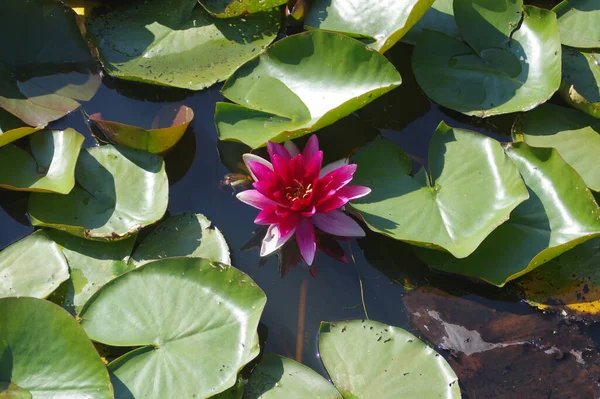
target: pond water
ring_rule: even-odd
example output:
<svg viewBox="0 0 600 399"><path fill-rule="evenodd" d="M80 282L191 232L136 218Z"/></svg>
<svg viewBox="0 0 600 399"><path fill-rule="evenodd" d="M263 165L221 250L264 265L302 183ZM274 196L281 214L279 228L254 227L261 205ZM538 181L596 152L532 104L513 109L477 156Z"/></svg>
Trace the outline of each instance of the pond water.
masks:
<svg viewBox="0 0 600 399"><path fill-rule="evenodd" d="M422 337L423 330L411 323L411 314L404 306L406 295L413 295L402 286L403 280L407 282L426 281L457 297L445 296L444 301L455 302L460 310L464 300L489 309L490 314L542 317L548 322L537 331L530 331L533 336L546 336L554 324L557 332L563 323L553 316L541 314L518 300L510 286L502 290L431 272L415 258L408 246L370 234L365 238L341 243L350 261L346 264L319 251L315 261L317 276L313 277L303 264L291 269L283 279L278 273L278 256L271 256L261 265L258 249L241 250L253 238L255 210L237 200L232 189L221 184L223 177L230 172L221 162L217 148L218 139L213 119L216 102L224 100L217 85L198 93L125 82L104 77L102 86L92 100L82 104L82 110L89 114L101 112L104 119L148 127L158 112L183 104L193 109L195 117L184 138L166 158L167 168L171 182L168 211L171 215L186 212L202 213L222 231L230 247L233 265L250 275L266 293L268 301L262 317L262 331L267 350L297 359L326 376L318 357L317 336L320 321L368 318L404 328ZM429 140L439 122L443 120L450 125L478 131L502 141L509 141L511 116L486 120L487 126L470 126L470 118L441 108L427 100L410 78L408 48L400 45L389 54L403 76L403 85L356 115L361 122L342 125L371 131L375 128L410 153L415 166L426 163ZM27 194L0 191L0 247L4 247L30 233L33 229L25 215ZM486 375L488 388L473 385L463 386L467 397L498 397L497 385L516 384L503 373ZM95 144L82 112L77 111L52 124L52 128L72 127L86 136L85 147ZM476 326L485 326L489 321L489 314L480 311L470 314L466 306L463 316ZM597 340L597 328L577 326L577 334ZM573 397L588 397L585 390L578 396L576 384ZM550 362L562 362L558 357L547 356ZM538 396L529 397L571 397L566 395ZM552 382L544 381L551 390ZM503 342L500 333L496 342ZM551 379L550 374L539 378ZM523 350L523 357L530 352Z"/></svg>

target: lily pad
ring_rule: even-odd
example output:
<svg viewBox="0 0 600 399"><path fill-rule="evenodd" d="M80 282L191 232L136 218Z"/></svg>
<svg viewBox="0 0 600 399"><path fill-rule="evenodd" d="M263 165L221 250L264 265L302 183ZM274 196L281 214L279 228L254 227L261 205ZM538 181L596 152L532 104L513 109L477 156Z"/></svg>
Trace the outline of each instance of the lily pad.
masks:
<svg viewBox="0 0 600 399"><path fill-rule="evenodd" d="M345 398L435 398L461 398L457 377L443 357L416 337L403 329L370 320L349 320L351 321L321 322L319 337L319 348L321 359L332 381Z"/></svg>
<svg viewBox="0 0 600 399"><path fill-rule="evenodd" d="M89 116L89 120L104 134L104 136L114 143L156 154L163 154L173 147L181 138L188 127L194 116L193 110L186 106L180 106L168 121L160 121L166 126L146 129L117 122L103 120L100 113L93 114Z"/></svg>
<svg viewBox="0 0 600 399"><path fill-rule="evenodd" d="M564 160L575 169L584 180L587 186L595 191L600 191L600 170L597 166L600 149L600 121L575 110L550 104L545 104L532 111L522 115L521 120L514 125L513 137L516 141L521 140L534 147L551 147L556 149Z"/></svg>
<svg viewBox="0 0 600 399"><path fill-rule="evenodd" d="M69 278L69 268L66 260L59 247L43 232L37 231L4 249L0 253L0 297L21 296L44 298L51 294L60 284Z"/></svg>
<svg viewBox="0 0 600 399"><path fill-rule="evenodd" d="M59 398L88 399L113 399L113 392L108 373L97 352L79 324L64 309L47 301L33 298L2 298L0 302L0 388L9 385L8 397L1 391L0 397L44 399Z"/></svg>
<svg viewBox="0 0 600 399"><path fill-rule="evenodd" d="M425 29L429 30L433 30L444 33L449 36L459 38L460 34L454 18L453 4L453 0L435 0L432 5L410 30L405 35L401 40L403 42L408 44L415 45L418 40L420 35Z"/></svg>
<svg viewBox="0 0 600 399"><path fill-rule="evenodd" d="M560 89L560 93L564 100L576 108L597 118L600 118L600 54L595 52L567 47L563 47L563 52L562 71L563 78Z"/></svg>
<svg viewBox="0 0 600 399"><path fill-rule="evenodd" d="M245 395L246 399L283 399L296 397L301 398L326 399L344 399L339 391L328 381L319 374L308 367L291 359L271 353L265 353L262 358L257 368L253 371L246 388Z"/></svg>
<svg viewBox="0 0 600 399"><path fill-rule="evenodd" d="M499 142L476 132L451 128L441 122L432 138L429 150L429 173L422 169L415 176L410 176L411 163L406 153L386 139L378 140L360 150L352 159L358 166L352 184L370 187L372 191L369 196L353 201L350 206L358 211L370 229L397 239L418 245L441 247L460 259L470 255L494 229L508 218L511 211L528 197L527 190L514 164L506 156Z"/></svg>
<svg viewBox="0 0 600 399"><path fill-rule="evenodd" d="M194 0L149 0L141 4L131 3L106 14L90 19L87 23L87 28L100 52L100 58L106 71L111 75L119 78L161 85L199 90L226 79L239 67L265 48L275 39L280 23L280 11L276 9L270 11L233 19L224 20L213 17Z"/></svg>
<svg viewBox="0 0 600 399"><path fill-rule="evenodd" d="M75 172L75 177L78 184L68 195L62 195L42 193L34 193L30 196L28 208L33 225L49 227L65 231L74 235L95 239L122 239L135 233L143 227L159 220L165 213L168 201L168 183L163 160L160 156L118 146L107 145L85 149L80 153Z"/></svg>
<svg viewBox="0 0 600 399"><path fill-rule="evenodd" d="M43 127L49 122L60 118L79 107L77 100L88 100L94 95L100 84L101 76L88 73L96 64L82 36L75 19L75 13L69 8L53 0L7 0L0 3L0 24L6 32L15 32L13 40L3 40L0 44L0 106L21 119L29 125Z"/></svg>
<svg viewBox="0 0 600 399"><path fill-rule="evenodd" d="M223 235L216 227L212 226L210 221L202 214L185 213L178 215L172 216L164 221L147 237L143 240L132 255L129 263L137 267L154 260L180 256L205 258L215 262L230 264L231 262L228 246Z"/></svg>
<svg viewBox="0 0 600 399"><path fill-rule="evenodd" d="M0 147L40 130L40 128L27 126L18 118L1 108L0 109Z"/></svg>
<svg viewBox="0 0 600 399"><path fill-rule="evenodd" d="M454 16L462 37L485 61L486 57L483 51L487 49L506 49L513 45L517 45L517 43L511 43L511 34L518 28L524 12L522 0L453 0L453 6Z"/></svg>
<svg viewBox="0 0 600 399"><path fill-rule="evenodd" d="M238 371L259 353L256 330L266 299L264 293L247 275L232 267L202 259L181 257L152 262L131 271L106 284L86 304L81 312L82 326L93 340L113 346L142 346L109 363L117 397L147 397L206 398L224 391L235 384ZM149 375L154 383L148 385Z"/></svg>
<svg viewBox="0 0 600 399"><path fill-rule="evenodd" d="M57 131L43 130L29 136L29 142L31 150L31 154L13 143L0 147L0 187L17 191L50 192L61 194L68 194L73 188L75 184L75 165L83 143L84 137L76 131L70 128L63 131Z"/></svg>
<svg viewBox="0 0 600 399"><path fill-rule="evenodd" d="M309 368L290 359L270 353L265 354L249 379L245 396L249 399L278 399L308 397L317 399L368 398L423 398L428 397L461 398L456 376L446 361L430 347L408 332L396 327L369 320L349 320L336 322L322 322L319 334L319 345L320 357L334 385Z"/></svg>
<svg viewBox="0 0 600 399"><path fill-rule="evenodd" d="M315 30L287 37L274 44L258 57L250 61L239 69L227 80L222 89L223 95L236 104L218 102L216 108L215 119L220 139L240 141L254 148L261 147L268 141L282 142L288 139L296 138L329 125L356 110L402 83L400 75L385 57L371 50L361 43L347 36Z"/></svg>
<svg viewBox="0 0 600 399"><path fill-rule="evenodd" d="M57 230L49 230L44 232L61 247L70 269L70 278L67 284L66 298L61 305L71 313L79 313L86 301L106 283L127 271L131 270L133 266L128 265L127 261L131 253L136 240L135 236L123 240L108 242L89 240L71 235Z"/></svg>
<svg viewBox="0 0 600 399"><path fill-rule="evenodd" d="M498 286L502 286L507 282L527 273L579 244L600 235L600 209L580 176L560 156L556 150L549 148L533 148L522 142L506 146L506 153L516 164L530 191L529 199L518 206L511 215L509 220L495 229L473 254L464 259L456 259L442 252L422 249L417 249L417 254L429 265L440 270L479 278Z"/></svg>
<svg viewBox="0 0 600 399"><path fill-rule="evenodd" d="M218 18L230 18L239 16L243 16L269 10L286 3L288 0L198 0L201 5L212 15Z"/></svg>
<svg viewBox="0 0 600 399"><path fill-rule="evenodd" d="M387 0L372 2L354 2L350 0L317 0L311 7L305 19L305 27L310 28L336 32L354 37L364 42L371 48L383 53L389 49L408 32L433 4L434 0Z"/></svg>
<svg viewBox="0 0 600 399"><path fill-rule="evenodd" d="M595 0L564 0L556 6L553 10L557 15L561 39L562 43L569 46L583 48L600 48L600 25L598 22L600 19L600 4Z"/></svg>
<svg viewBox="0 0 600 399"><path fill-rule="evenodd" d="M584 243L567 252L531 273L518 281L518 285L523 289L523 297L530 304L544 310L556 311L571 319L582 320L600 321L600 275L598 274L600 261L600 238L595 238Z"/></svg>
<svg viewBox="0 0 600 399"><path fill-rule="evenodd" d="M421 34L413 54L412 63L416 78L420 86L431 99L444 106L463 113L480 117L529 110L550 98L559 87L561 76L561 48L555 13L529 6L523 10L523 19L517 30L511 33L510 40L493 27L501 22L507 26L513 26L515 19L511 12L513 7L495 9L482 7L485 13L460 11L466 15L457 14L462 8L454 8L457 23L464 19L460 28L461 34L466 38L467 43L439 32L425 30ZM486 2L493 5L497 2Z"/></svg>

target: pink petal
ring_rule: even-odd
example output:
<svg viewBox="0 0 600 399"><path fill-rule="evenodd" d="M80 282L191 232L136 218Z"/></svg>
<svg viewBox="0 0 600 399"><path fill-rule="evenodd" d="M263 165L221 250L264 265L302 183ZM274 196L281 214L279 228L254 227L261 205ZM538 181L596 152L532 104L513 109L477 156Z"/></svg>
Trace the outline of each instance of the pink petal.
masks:
<svg viewBox="0 0 600 399"><path fill-rule="evenodd" d="M243 154L243 160L246 165L250 171L251 174L254 179L254 180L258 180L256 176L253 174L252 170L248 164L250 163L248 162L255 162L260 163L264 165L270 169L273 170L273 165L268 161L260 157L253 154Z"/></svg>
<svg viewBox="0 0 600 399"><path fill-rule="evenodd" d="M337 191L337 195L346 197L351 200L363 197L367 195L373 191L369 188L364 186L346 186Z"/></svg>
<svg viewBox="0 0 600 399"><path fill-rule="evenodd" d="M278 227L275 225L271 225L268 229L265 237L262 242L260 253L262 257L269 255L277 250L289 240L293 236L295 229L282 236L279 231Z"/></svg>
<svg viewBox="0 0 600 399"><path fill-rule="evenodd" d="M284 146L292 158L300 154L300 152L296 144L289 140L284 143Z"/></svg>
<svg viewBox="0 0 600 399"><path fill-rule="evenodd" d="M305 160L306 175L308 180L312 180L317 179L320 173L322 164L323 156L323 152L318 150L307 164Z"/></svg>
<svg viewBox="0 0 600 399"><path fill-rule="evenodd" d="M344 237L361 237L365 236L365 233L359 224L350 217L338 210L334 210L327 213L315 214L312 218L315 225L325 232L334 235Z"/></svg>
<svg viewBox="0 0 600 399"><path fill-rule="evenodd" d="M316 205L319 205L333 196L340 189L348 184L352 180L356 167L355 163L338 168L329 173L324 177L318 180L317 184L316 184L314 196L318 199Z"/></svg>
<svg viewBox="0 0 600 399"><path fill-rule="evenodd" d="M322 168L319 177L321 178L325 176L334 170L347 165L349 164L349 160L346 158L336 161L331 163Z"/></svg>
<svg viewBox="0 0 600 399"><path fill-rule="evenodd" d="M295 230L302 218L295 212L287 212L281 213L280 211L285 210L282 208L278 208L277 213L279 215L279 219L277 224L281 235L287 235L290 230Z"/></svg>
<svg viewBox="0 0 600 399"><path fill-rule="evenodd" d="M317 211L320 213L326 213L332 210L337 209L354 199L362 197L369 194L372 190L370 188L362 186L345 186L340 189L328 199L322 203L318 204Z"/></svg>
<svg viewBox="0 0 600 399"><path fill-rule="evenodd" d="M276 207L269 207L262 210L255 219L254 222L255 224L264 225L268 225L275 224L279 221L279 217L276 213Z"/></svg>
<svg viewBox="0 0 600 399"><path fill-rule="evenodd" d="M301 212L301 215L305 217L309 217L313 216L316 212L316 210L315 206L313 206L307 211L305 211Z"/></svg>
<svg viewBox="0 0 600 399"><path fill-rule="evenodd" d="M275 173L285 180L287 180L287 173L288 165L291 159L291 158L287 159L287 160L280 156L276 154L274 154L271 159L272 159Z"/></svg>
<svg viewBox="0 0 600 399"><path fill-rule="evenodd" d="M262 163L257 162L253 161L247 161L246 163L252 175L256 181L265 181L274 182L275 177L273 169L268 167Z"/></svg>
<svg viewBox="0 0 600 399"><path fill-rule="evenodd" d="M315 256L316 250L316 246L314 226L310 219L302 218L299 223L296 232L296 238L299 249L304 259L308 266L312 265Z"/></svg>
<svg viewBox="0 0 600 399"><path fill-rule="evenodd" d="M279 156L287 160L291 159L291 157L289 153L283 145L275 143L268 141L267 144L267 149L271 160L273 159L273 155L277 154Z"/></svg>
<svg viewBox="0 0 600 399"><path fill-rule="evenodd" d="M319 150L319 145L317 136L314 133L309 139L304 148L302 155L303 155L304 163L308 164L317 153Z"/></svg>
<svg viewBox="0 0 600 399"><path fill-rule="evenodd" d="M277 206L277 203L263 195L257 190L247 190L237 194L236 197L241 201L258 209L262 210L268 207L273 206Z"/></svg>
<svg viewBox="0 0 600 399"><path fill-rule="evenodd" d="M328 199L322 203L318 204L316 209L319 214L322 214L338 209L346 204L350 200L345 197L341 197L334 194Z"/></svg>

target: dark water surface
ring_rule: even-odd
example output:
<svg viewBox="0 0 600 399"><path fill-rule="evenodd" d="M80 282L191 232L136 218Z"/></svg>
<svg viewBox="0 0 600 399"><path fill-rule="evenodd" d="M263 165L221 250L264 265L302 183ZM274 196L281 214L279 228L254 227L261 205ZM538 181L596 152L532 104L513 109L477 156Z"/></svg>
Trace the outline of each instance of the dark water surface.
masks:
<svg viewBox="0 0 600 399"><path fill-rule="evenodd" d="M317 277L313 278L304 265L290 270L285 278L279 277L277 256L271 256L261 268L258 249L240 250L252 237L256 226L252 223L258 211L238 201L230 188L221 186L222 178L230 171L221 163L217 149L217 134L213 119L215 102L223 100L218 85L197 93L119 81L105 77L102 86L92 100L83 104L82 109L89 114L100 112L105 119L149 127L155 115L162 110L184 104L194 109L195 117L184 138L166 159L171 184L168 210L172 214L187 212L202 213L222 231L230 247L233 265L249 274L266 293L268 300L261 320L267 331L266 350L297 359L325 375L317 353L317 335L320 321L366 318L362 298L369 318L405 328L419 335L424 331L412 323L403 303L406 295L419 295L415 291L408 293L398 282L428 282L453 295L462 296L460 308L466 304L489 309L490 314L506 314L519 320L523 317L542 318L549 323L531 332L537 338L562 325L554 316L543 315L517 300L510 286L502 290L482 284L473 284L457 278L432 273L416 259L407 245L372 234L365 238L341 243L349 258L349 263L345 264L319 252L316 257ZM431 104L416 86L410 75L408 49L399 47L389 55L402 73L404 83L401 87L356 114L364 124L347 124L372 133L375 128L410 153L415 166L426 163L429 140L441 120L452 126L476 130L503 141L510 141L509 130L512 116L487 120L484 126L468 125L475 120ZM27 194L0 191L0 247L4 247L34 231L25 216ZM511 370L486 377L489 388L466 388L471 397L522 397L500 394L492 387L519 383L507 380ZM86 136L85 146L95 145L82 112L77 111L54 123L51 128L72 127ZM473 311L471 316L463 314L474 326L485 326L492 316L483 316L483 311ZM539 391L528 397L572 397L558 394L550 396ZM458 303L458 298L440 296L449 303ZM589 397L586 392L579 396L575 385L574 397ZM591 330L577 327L587 337ZM345 139L343 131L336 133L339 140ZM556 392L549 381L549 393ZM421 302L412 300L411 307ZM349 135L363 133L347 131Z"/></svg>

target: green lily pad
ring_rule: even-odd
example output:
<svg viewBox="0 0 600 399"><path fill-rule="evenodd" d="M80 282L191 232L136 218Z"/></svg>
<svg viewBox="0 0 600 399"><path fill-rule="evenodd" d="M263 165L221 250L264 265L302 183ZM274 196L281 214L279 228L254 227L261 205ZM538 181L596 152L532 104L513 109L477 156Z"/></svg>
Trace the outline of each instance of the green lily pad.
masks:
<svg viewBox="0 0 600 399"><path fill-rule="evenodd" d="M275 39L280 23L280 11L276 9L270 11L233 19L224 20L213 17L194 0L149 0L141 4L131 3L104 15L92 19L87 22L87 28L100 52L100 58L106 71L111 75L119 78L161 85L199 90L226 79L239 67L265 48Z"/></svg>
<svg viewBox="0 0 600 399"><path fill-rule="evenodd" d="M561 75L561 48L555 13L528 6L524 8L522 22L508 40L489 21L498 17L507 27L514 23L514 16L510 13L511 7L499 11L481 14L470 12L463 16L465 22L459 26L468 43L435 31L422 31L413 54L412 63L416 78L420 86L431 99L444 106L463 113L480 117L529 110L550 98L559 87ZM461 19L457 13L463 8L454 8L457 24Z"/></svg>
<svg viewBox="0 0 600 399"><path fill-rule="evenodd" d="M352 183L369 187L373 190L368 196L353 201L351 205L358 212L371 230L414 244L442 248L461 259L471 254L496 227L507 219L511 211L528 197L527 190L514 164L506 156L499 142L478 133L461 129L453 129L441 122L432 138L429 150L429 174L423 168L415 176L410 176L411 164L407 154L386 139L376 141L359 151L352 159L358 166Z"/></svg>
<svg viewBox="0 0 600 399"><path fill-rule="evenodd" d="M181 257L152 262L131 271L106 284L86 304L81 312L82 326L93 340L113 346L142 346L109 363L117 397L206 398L224 391L235 384L238 371L259 353L256 329L267 298L262 290L246 275L233 267L211 262L205 259ZM148 385L149 375L154 383Z"/></svg>
<svg viewBox="0 0 600 399"><path fill-rule="evenodd" d="M519 28L520 21L523 17L523 0L453 0L453 9L456 22L462 37L478 54L485 58L483 51L487 49L506 49L511 45L517 45L517 43L511 43L511 36L514 30Z"/></svg>
<svg viewBox="0 0 600 399"><path fill-rule="evenodd" d="M271 353L265 353L262 358L258 366L253 372L247 384L245 395L246 399L283 399L296 397L301 398L326 399L344 399L339 391L328 381L319 374L308 367L291 359Z"/></svg>
<svg viewBox="0 0 600 399"><path fill-rule="evenodd" d="M182 256L191 257L199 257L225 264L231 264L229 249L222 233L202 214L185 213L173 216L164 221L147 237L143 240L132 255L129 263L138 267L151 261L166 258Z"/></svg>
<svg viewBox="0 0 600 399"><path fill-rule="evenodd" d="M216 108L215 119L220 139L240 141L254 148L262 146L268 141L280 142L299 137L327 126L367 104L400 84L402 79L391 63L383 56L369 49L361 43L347 36L315 30L287 37L274 44L263 53L240 68L227 80L222 89L223 95L236 104L218 102Z"/></svg>
<svg viewBox="0 0 600 399"><path fill-rule="evenodd" d="M18 118L1 108L0 109L0 147L40 130L40 128L27 126Z"/></svg>
<svg viewBox="0 0 600 399"><path fill-rule="evenodd" d="M449 36L457 38L461 36L454 18L453 4L453 0L435 0L431 7L426 11L422 18L418 20L416 24L402 37L401 41L408 44L415 45L424 29L433 30L444 33Z"/></svg>
<svg viewBox="0 0 600 399"><path fill-rule="evenodd" d="M93 114L89 116L90 122L100 130L106 138L115 143L132 148L146 151L155 154L163 154L173 147L181 138L188 127L194 116L193 109L183 105L177 109L168 121L160 121L166 126L146 129L117 122L103 120L100 113Z"/></svg>
<svg viewBox="0 0 600 399"><path fill-rule="evenodd" d="M522 115L521 120L514 125L513 138L517 141L521 140L534 147L553 147L560 153L561 157L579 173L588 187L595 191L600 191L600 170L597 166L597 159L600 152L600 121L575 110L550 104L545 104L532 111Z"/></svg>
<svg viewBox="0 0 600 399"><path fill-rule="evenodd" d="M590 51L572 48L563 46L562 79L560 90L560 94L569 104L578 109L597 118L600 118L600 54Z"/></svg>
<svg viewBox="0 0 600 399"><path fill-rule="evenodd" d="M95 239L121 239L132 235L143 227L159 220L165 213L168 201L168 181L162 157L123 147L106 145L98 147L89 148L81 152L77 161L75 176L78 185L67 195L40 193L33 193L29 199L28 211L33 225L49 227L65 231L74 235Z"/></svg>
<svg viewBox="0 0 600 399"><path fill-rule="evenodd" d="M305 26L309 28L337 32L357 38L365 43L371 48L383 53L389 49L422 17L432 4L434 0L388 0L373 2L354 2L350 0L317 0L311 7L305 19Z"/></svg>
<svg viewBox="0 0 600 399"><path fill-rule="evenodd" d="M0 297L17 296L26 296L44 298L51 294L60 284L69 278L69 267L59 247L43 232L37 231L4 249L0 253Z"/></svg>
<svg viewBox="0 0 600 399"><path fill-rule="evenodd" d="M309 368L290 359L270 353L265 354L248 381L245 397L249 399L278 399L308 397L318 399L391 398L461 398L457 378L448 363L432 349L413 335L402 329L369 320L350 320L335 322L321 322L319 337L320 357L334 385Z"/></svg>
<svg viewBox="0 0 600 399"><path fill-rule="evenodd" d="M561 38L561 42L566 45L573 47L586 48L600 48L600 25L598 22L600 19L600 4L595 0L564 0L556 6L553 10L557 15Z"/></svg>
<svg viewBox="0 0 600 399"><path fill-rule="evenodd" d="M1 298L0 303L0 387L9 385L8 398L18 398L49 399L53 398L94 399L113 399L113 391L107 370L94 347L79 324L63 309L48 301L32 298ZM2 391L0 397L6 397Z"/></svg>
<svg viewBox="0 0 600 399"><path fill-rule="evenodd" d="M269 10L286 3L288 0L198 0L201 5L212 15L218 18L230 18L239 16L243 16Z"/></svg>
<svg viewBox="0 0 600 399"><path fill-rule="evenodd" d="M59 245L67 260L70 270L70 278L67 285L67 292L62 306L70 312L78 314L86 301L107 282L134 268L126 263L132 251L136 240L135 236L122 240L108 242L89 240L56 230L46 230L46 234Z"/></svg>
<svg viewBox="0 0 600 399"><path fill-rule="evenodd" d="M14 32L13 40L3 40L0 44L0 106L21 119L29 125L43 127L49 122L60 118L79 107L77 100L88 100L94 95L100 84L101 79L99 75L90 75L88 71L95 66L95 62L82 36L75 19L75 13L69 8L54 0L5 0L0 3L0 24L6 32Z"/></svg>
<svg viewBox="0 0 600 399"><path fill-rule="evenodd" d="M582 320L600 321L600 278L598 264L600 264L600 238L594 238L578 246L558 257L519 280L518 284L523 291L523 298L530 304L543 310L548 310L558 312L571 319Z"/></svg>
<svg viewBox="0 0 600 399"><path fill-rule="evenodd" d="M351 321L321 322L319 337L319 348L321 359L332 381L345 398L379 398L383 399L410 398L461 398L457 377L443 357L416 337L403 329L370 320L349 320Z"/></svg>
<svg viewBox="0 0 600 399"><path fill-rule="evenodd" d="M50 192L61 194L68 194L73 188L75 184L75 165L83 143L84 137L76 131L70 128L63 131L57 131L43 130L30 135L29 139L31 154L15 144L10 144L0 147L0 187L17 191Z"/></svg>
<svg viewBox="0 0 600 399"><path fill-rule="evenodd" d="M502 286L507 282L527 273L572 248L600 234L600 210L582 178L563 160L555 149L531 147L524 143L515 143L506 147L506 153L517 166L530 191L529 199L518 206L511 215L509 220L495 229L473 254L464 259L456 259L441 252L416 248L418 256L431 266L442 271L476 277L498 286Z"/></svg>

